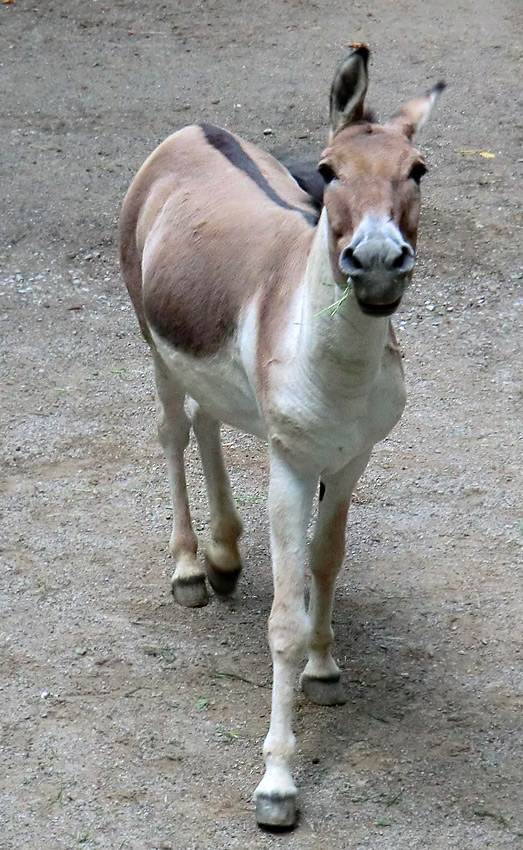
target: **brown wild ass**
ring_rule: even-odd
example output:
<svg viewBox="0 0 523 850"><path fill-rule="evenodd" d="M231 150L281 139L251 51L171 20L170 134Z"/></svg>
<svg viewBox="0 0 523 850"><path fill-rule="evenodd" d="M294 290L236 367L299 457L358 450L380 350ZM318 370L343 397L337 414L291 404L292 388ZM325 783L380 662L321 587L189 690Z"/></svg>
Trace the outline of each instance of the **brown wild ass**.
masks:
<svg viewBox="0 0 523 850"><path fill-rule="evenodd" d="M344 702L340 671L331 654L331 616L335 580L344 556L346 517L353 489L366 466L374 443L384 439L401 416L405 401L401 357L389 317L397 308L412 274L420 209L419 182L427 167L410 139L426 119L443 85L408 103L382 127L363 119L369 48L356 44L336 72L330 95L330 135L318 167L325 181L324 207L319 218L310 198L282 165L266 153L226 131L210 125L188 126L168 138L145 162L128 191L121 214L120 247L123 274L142 330L153 353L160 412L159 436L166 455L173 506L173 527L169 548L176 564L171 584L176 601L188 607L207 604L206 577L218 595L233 592L241 569L238 543L242 530L221 452L220 423L226 423L268 441L270 461L269 511L274 594L268 632L273 664L272 721L263 747L266 771L255 793L257 821L268 828L291 827L296 821L296 789L290 770L295 741L292 729L293 689L298 668L306 652L309 658L300 679L301 688L316 703L331 705ZM191 524L183 459L192 425L197 439L210 502L210 541L205 549L206 568L197 560L197 540ZM304 599L307 527L319 480L320 498L316 528L309 555L312 583L308 611Z"/></svg>

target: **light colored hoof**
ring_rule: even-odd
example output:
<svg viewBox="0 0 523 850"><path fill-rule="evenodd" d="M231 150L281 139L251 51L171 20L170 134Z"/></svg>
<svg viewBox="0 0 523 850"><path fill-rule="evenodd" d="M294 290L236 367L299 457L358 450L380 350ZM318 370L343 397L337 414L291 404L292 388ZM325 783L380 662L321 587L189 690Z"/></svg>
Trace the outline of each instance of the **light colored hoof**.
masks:
<svg viewBox="0 0 523 850"><path fill-rule="evenodd" d="M300 686L302 690L311 701L317 704L329 706L345 704L346 700L346 696L339 674L330 676L320 677L313 677L303 672L300 678Z"/></svg>
<svg viewBox="0 0 523 850"><path fill-rule="evenodd" d="M207 576L210 583L214 590L218 595L227 596L231 595L235 590L242 568L241 562L238 554L231 551L231 549L220 544L210 543L204 548Z"/></svg>
<svg viewBox="0 0 523 850"><path fill-rule="evenodd" d="M256 797L256 819L259 826L265 829L278 831L292 829L296 824L297 818L296 795L291 795L269 794L259 793Z"/></svg>
<svg viewBox="0 0 523 850"><path fill-rule="evenodd" d="M182 606L191 608L207 606L209 600L204 575L189 575L191 576L179 577L173 576L171 584L173 596L176 602Z"/></svg>

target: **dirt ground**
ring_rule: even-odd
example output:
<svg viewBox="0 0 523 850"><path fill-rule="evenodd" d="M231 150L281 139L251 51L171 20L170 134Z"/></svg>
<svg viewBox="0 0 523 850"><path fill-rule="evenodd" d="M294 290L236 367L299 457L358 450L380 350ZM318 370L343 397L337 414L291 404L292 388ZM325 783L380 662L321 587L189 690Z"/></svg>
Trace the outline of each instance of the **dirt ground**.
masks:
<svg viewBox="0 0 523 850"><path fill-rule="evenodd" d="M0 7L0 325L2 450L1 519L0 846L3 850L77 848L176 850L267 847L406 850L499 850L523 845L522 507L518 506L521 450L522 12L521 0L372 0L354 3L283 0L185 2L88 0L5 0ZM115 247L116 220L125 189L146 155L171 131L196 119L221 124L275 153L315 159L325 141L328 92L335 66L350 41L367 41L373 50L369 99L382 117L444 76L449 86L418 143L429 160L416 280L396 318L406 366L409 400L402 423L376 451L354 499L335 612L336 650L349 690L349 703L337 709L320 708L295 695L301 822L294 834L272 836L256 829L250 796L262 773L261 745L268 725L271 671L265 628L271 601L264 446L231 431L224 434L233 483L245 522L244 572L237 600L183 611L170 598L169 503L165 470L156 435L151 363L119 277ZM204 536L208 514L194 446L188 451L195 524Z"/></svg>

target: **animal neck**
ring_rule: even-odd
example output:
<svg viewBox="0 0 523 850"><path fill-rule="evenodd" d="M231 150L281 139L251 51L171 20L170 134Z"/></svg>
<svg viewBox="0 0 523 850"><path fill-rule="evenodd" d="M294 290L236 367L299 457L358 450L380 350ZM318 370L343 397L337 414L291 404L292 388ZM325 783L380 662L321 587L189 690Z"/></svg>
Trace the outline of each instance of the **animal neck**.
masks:
<svg viewBox="0 0 523 850"><path fill-rule="evenodd" d="M333 369L336 376L337 390L362 391L373 382L380 365L388 335L389 317L377 317L365 315L359 307L351 286L342 289L336 282L332 272L329 253L328 226L327 212L324 207L310 252L306 272L302 325L302 356L308 363L308 368L316 372L324 371L327 382L333 386Z"/></svg>

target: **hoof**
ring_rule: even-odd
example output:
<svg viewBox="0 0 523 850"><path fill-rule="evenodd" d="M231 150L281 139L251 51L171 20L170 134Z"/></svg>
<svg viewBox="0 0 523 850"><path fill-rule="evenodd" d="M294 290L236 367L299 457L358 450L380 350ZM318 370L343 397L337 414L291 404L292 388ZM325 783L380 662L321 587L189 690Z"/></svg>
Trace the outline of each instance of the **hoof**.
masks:
<svg viewBox="0 0 523 850"><path fill-rule="evenodd" d="M205 548L205 560L207 575L210 583L214 590L218 595L227 596L232 594L235 590L242 567L237 550L227 547L222 544L211 542Z"/></svg>
<svg viewBox="0 0 523 850"><path fill-rule="evenodd" d="M197 574L183 577L179 577L173 576L171 583L173 596L176 602L185 607L195 608L207 605L209 600L204 576Z"/></svg>
<svg viewBox="0 0 523 850"><path fill-rule="evenodd" d="M292 829L296 824L297 818L296 795L284 795L259 793L256 798L256 819L259 826L268 830L280 831Z"/></svg>
<svg viewBox="0 0 523 850"><path fill-rule="evenodd" d="M339 675L320 677L313 677L307 674L303 673L300 678L300 686L302 690L311 701L317 704L329 706L345 704L346 700L346 696Z"/></svg>
<svg viewBox="0 0 523 850"><path fill-rule="evenodd" d="M221 596L229 596L235 591L241 571L241 566L232 571L225 572L217 569L206 558L206 566L207 576L214 591Z"/></svg>

